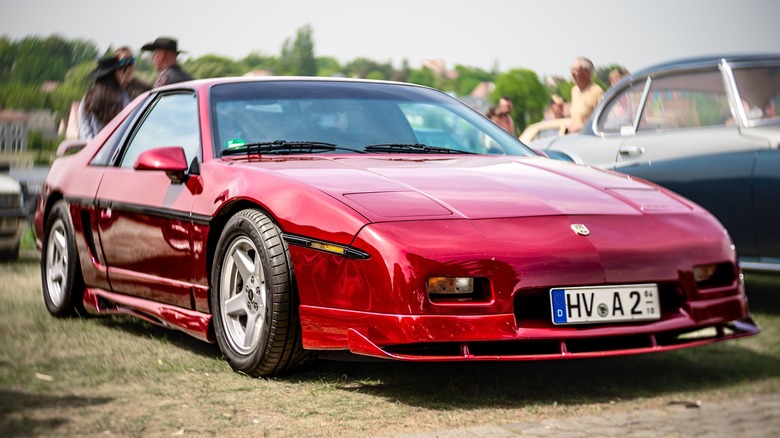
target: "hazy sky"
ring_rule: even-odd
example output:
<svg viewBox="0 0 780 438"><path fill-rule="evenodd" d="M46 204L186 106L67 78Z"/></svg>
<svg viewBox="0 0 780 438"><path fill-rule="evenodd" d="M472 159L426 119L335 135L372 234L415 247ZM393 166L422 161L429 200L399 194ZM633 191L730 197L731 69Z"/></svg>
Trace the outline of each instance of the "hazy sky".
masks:
<svg viewBox="0 0 780 438"><path fill-rule="evenodd" d="M174 36L190 58L212 53L238 60L253 52L278 56L285 40L294 38L299 27L312 25L316 56L332 56L343 62L363 57L400 67L404 58L416 69L424 59L443 59L449 69L458 64L490 70L496 65L500 71L524 67L540 74L566 75L575 56L589 56L597 66L619 63L632 71L662 61L691 56L723 53L780 52L780 0L667 0L641 1L623 0L472 0L395 0L391 1L349 0L211 0L136 0L114 1L74 0L2 0L0 7L0 34L16 40L29 35L48 36L55 33L69 39L82 38L95 42L101 52L110 46L127 45L137 48L159 36Z"/></svg>

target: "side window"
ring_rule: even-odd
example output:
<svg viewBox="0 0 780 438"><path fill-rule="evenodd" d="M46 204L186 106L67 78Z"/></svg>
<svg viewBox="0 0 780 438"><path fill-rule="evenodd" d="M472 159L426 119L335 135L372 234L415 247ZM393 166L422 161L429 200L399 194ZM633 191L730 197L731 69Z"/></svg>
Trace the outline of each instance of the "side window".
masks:
<svg viewBox="0 0 780 438"><path fill-rule="evenodd" d="M173 146L183 146L188 163L195 157L200 148L200 136L197 112L197 102L194 94L174 94L161 96L145 117L131 139L120 162L121 167L131 168L140 154L147 150L160 147Z"/></svg>
<svg viewBox="0 0 780 438"><path fill-rule="evenodd" d="M778 110L780 106L780 66L734 68L733 73L738 87L741 103L748 120L770 119L779 117Z"/></svg>
<svg viewBox="0 0 780 438"><path fill-rule="evenodd" d="M110 166L112 163L121 144L121 141L136 117L140 109L144 106L139 104L133 111L133 113L128 116L121 126L116 129L93 158L89 164L93 166Z"/></svg>
<svg viewBox="0 0 780 438"><path fill-rule="evenodd" d="M640 120L638 131L652 131L722 125L727 124L731 116L729 105L721 73L717 71L690 73L663 77L653 80Z"/></svg>
<svg viewBox="0 0 780 438"><path fill-rule="evenodd" d="M627 89L612 99L601 115L598 124L598 131L606 133L620 133L622 127L633 127L639 107L643 91L645 86L645 81Z"/></svg>

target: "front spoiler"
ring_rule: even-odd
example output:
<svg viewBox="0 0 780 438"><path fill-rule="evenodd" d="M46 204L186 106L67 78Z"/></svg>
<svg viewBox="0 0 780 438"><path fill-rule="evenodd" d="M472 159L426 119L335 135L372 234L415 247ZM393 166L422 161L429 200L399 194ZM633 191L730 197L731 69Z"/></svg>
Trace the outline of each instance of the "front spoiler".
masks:
<svg viewBox="0 0 780 438"><path fill-rule="evenodd" d="M681 349L750 336L758 334L760 330L750 317L744 319L722 324L701 327L681 333L655 333L609 337L594 339L592 343L583 343L581 339L565 339L541 341L531 340L489 342L483 341L436 343L424 343L400 346L381 347L372 342L367 336L355 329L348 329L347 334L348 347L351 353L361 355L401 361L432 362L473 361L522 361L590 358L640 354ZM592 348L582 348L590 344ZM616 344L623 347L613 348ZM533 344L530 349L528 344Z"/></svg>

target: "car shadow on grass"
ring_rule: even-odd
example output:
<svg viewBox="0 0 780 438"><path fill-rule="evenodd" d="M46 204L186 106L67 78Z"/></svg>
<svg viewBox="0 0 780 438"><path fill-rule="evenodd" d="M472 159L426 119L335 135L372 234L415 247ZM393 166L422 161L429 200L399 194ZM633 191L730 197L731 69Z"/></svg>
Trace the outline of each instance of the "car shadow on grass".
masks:
<svg viewBox="0 0 780 438"><path fill-rule="evenodd" d="M322 361L308 373L289 377L290 381L328 382L341 390L369 394L413 406L439 410L484 408L488 407L509 408L556 404L560 406L609 402L659 396L681 392L695 392L757 382L780 377L780 359L727 343L685 350L624 357L534 362L487 362L453 363L353 362Z"/></svg>
<svg viewBox="0 0 780 438"><path fill-rule="evenodd" d="M159 339L179 348L190 351L203 357L220 359L222 355L217 344L213 344L200 340L180 331L169 329L150 323L138 318L128 315L112 315L106 316L89 317L98 324L104 327L145 338Z"/></svg>
<svg viewBox="0 0 780 438"><path fill-rule="evenodd" d="M68 423L70 419L57 416L58 409L82 408L92 406L107 404L114 400L109 397L83 397L72 395L33 394L22 391L4 389L0 389L0 430L5 437L18 436L39 436L51 434L53 430ZM40 410L47 411L40 414L31 415L31 412Z"/></svg>

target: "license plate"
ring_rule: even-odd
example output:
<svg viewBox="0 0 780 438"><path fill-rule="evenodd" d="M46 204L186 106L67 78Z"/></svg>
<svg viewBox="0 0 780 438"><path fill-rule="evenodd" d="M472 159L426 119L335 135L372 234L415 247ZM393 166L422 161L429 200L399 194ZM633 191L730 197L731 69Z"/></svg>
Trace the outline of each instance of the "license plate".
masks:
<svg viewBox="0 0 780 438"><path fill-rule="evenodd" d="M660 304L657 284L639 284L632 285L554 288L550 290L550 296L552 308L552 322L557 325L573 324L635 321L660 319Z"/></svg>

